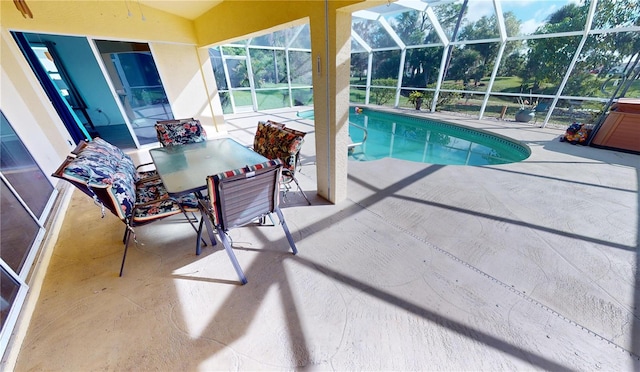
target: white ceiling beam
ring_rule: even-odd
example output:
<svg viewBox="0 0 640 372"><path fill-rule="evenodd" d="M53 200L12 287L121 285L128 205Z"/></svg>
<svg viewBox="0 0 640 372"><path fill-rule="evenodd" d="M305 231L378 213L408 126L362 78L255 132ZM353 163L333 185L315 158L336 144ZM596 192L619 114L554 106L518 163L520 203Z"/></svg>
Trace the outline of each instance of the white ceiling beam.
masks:
<svg viewBox="0 0 640 372"><path fill-rule="evenodd" d="M384 17L381 17L378 21L391 37L394 41L401 49L405 49L406 48L406 44L402 41L398 34L393 29L388 22Z"/></svg>
<svg viewBox="0 0 640 372"><path fill-rule="evenodd" d="M449 45L450 41L449 39L442 28L440 23L432 7L428 7L425 11L434 29L441 40L445 47Z"/></svg>
<svg viewBox="0 0 640 372"><path fill-rule="evenodd" d="M368 45L368 43L363 40L356 32L356 31L352 29L351 31L351 35L355 41L363 47L367 53L371 53L372 52L372 48Z"/></svg>
<svg viewBox="0 0 640 372"><path fill-rule="evenodd" d="M352 17L362 18L364 19L377 21L380 16L380 14L378 13L366 10L361 10L352 13Z"/></svg>

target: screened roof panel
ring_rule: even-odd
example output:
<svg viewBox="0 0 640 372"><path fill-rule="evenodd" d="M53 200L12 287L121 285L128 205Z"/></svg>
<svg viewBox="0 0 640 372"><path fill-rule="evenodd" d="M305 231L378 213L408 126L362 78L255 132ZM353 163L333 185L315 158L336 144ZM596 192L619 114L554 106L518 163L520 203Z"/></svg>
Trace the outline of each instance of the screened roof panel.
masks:
<svg viewBox="0 0 640 372"><path fill-rule="evenodd" d="M385 18L402 41L407 45L418 45L441 42L440 40L435 32L434 27L425 13L417 10L410 10L404 12L386 15Z"/></svg>
<svg viewBox="0 0 640 372"><path fill-rule="evenodd" d="M290 39L295 29L296 28L287 28L287 29L276 31L272 33L267 34L250 39L250 45L259 46L268 46L283 47L287 46Z"/></svg>
<svg viewBox="0 0 640 372"><path fill-rule="evenodd" d="M294 48L307 49L311 49L310 32L308 23L303 25L295 28L295 29L299 30L294 38L290 42L289 47Z"/></svg>
<svg viewBox="0 0 640 372"><path fill-rule="evenodd" d="M378 21L354 18L352 24L353 31L354 31L372 48L383 48L396 47L398 46L390 35Z"/></svg>
<svg viewBox="0 0 640 372"><path fill-rule="evenodd" d="M592 28L595 29L604 29L617 27L634 26L640 26L640 1L636 0L619 1L611 0L600 0L597 5Z"/></svg>
<svg viewBox="0 0 640 372"><path fill-rule="evenodd" d="M351 39L351 53L357 53L366 52L366 49L352 38Z"/></svg>
<svg viewBox="0 0 640 372"><path fill-rule="evenodd" d="M557 32L577 31L585 29L586 11L578 12L581 5L577 5L575 1L571 0L550 0L524 3L520 0L501 0L501 4L505 19L509 18L513 21L517 21L518 25L517 32L515 26L510 27L507 23L507 36L516 36L536 34L545 34ZM565 6L565 9L562 14L556 13ZM554 18L549 17L554 14L556 14Z"/></svg>
<svg viewBox="0 0 640 372"><path fill-rule="evenodd" d="M485 0L470 0L465 11L465 16L462 23L456 40L475 40L499 38L500 34L495 9L492 2L488 2Z"/></svg>
<svg viewBox="0 0 640 372"><path fill-rule="evenodd" d="M438 20L448 39L452 41L458 18L463 6L463 0L455 0L457 1L435 2L432 5L433 10L436 15ZM488 6L492 6L491 2L485 2Z"/></svg>

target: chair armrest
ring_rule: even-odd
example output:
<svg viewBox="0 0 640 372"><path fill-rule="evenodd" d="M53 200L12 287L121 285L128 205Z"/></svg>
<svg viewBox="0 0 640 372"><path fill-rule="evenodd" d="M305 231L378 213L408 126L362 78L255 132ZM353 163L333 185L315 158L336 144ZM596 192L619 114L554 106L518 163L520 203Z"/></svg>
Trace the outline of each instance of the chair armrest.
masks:
<svg viewBox="0 0 640 372"><path fill-rule="evenodd" d="M148 162L150 163L139 164L141 165L136 166L136 170L141 180L145 180L153 178L159 178L159 176L155 168L155 166L153 162Z"/></svg>

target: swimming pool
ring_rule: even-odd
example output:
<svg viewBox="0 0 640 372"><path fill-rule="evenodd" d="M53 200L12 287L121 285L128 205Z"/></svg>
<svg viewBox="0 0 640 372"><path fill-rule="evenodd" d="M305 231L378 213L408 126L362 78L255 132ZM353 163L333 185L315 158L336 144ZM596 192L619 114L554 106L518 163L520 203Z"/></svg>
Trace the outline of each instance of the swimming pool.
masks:
<svg viewBox="0 0 640 372"><path fill-rule="evenodd" d="M369 161L388 157L432 164L455 165L490 165L512 163L524 160L530 156L531 152L527 146L519 142L483 131L448 123L424 118L377 111L365 108L360 114L352 108L349 115L350 124L349 133L353 143L362 142L365 132L362 128L366 128L366 139L363 144L354 147L350 154L351 159L359 161ZM313 119L313 111L299 112L300 117Z"/></svg>

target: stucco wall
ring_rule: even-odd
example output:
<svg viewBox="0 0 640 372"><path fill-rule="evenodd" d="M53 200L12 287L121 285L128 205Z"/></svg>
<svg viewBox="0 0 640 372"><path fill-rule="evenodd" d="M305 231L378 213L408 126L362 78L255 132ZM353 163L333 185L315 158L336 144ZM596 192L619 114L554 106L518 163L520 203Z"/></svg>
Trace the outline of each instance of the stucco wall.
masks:
<svg viewBox="0 0 640 372"><path fill-rule="evenodd" d="M115 1L68 1L62 6L58 1L29 1L28 4L34 16L33 20L23 18L11 1L0 1L0 9L2 41L0 68L2 73L0 106L20 137L46 174L53 172L74 145L64 126L9 32L14 31L87 37L98 39L143 42L149 43L176 117L202 117L211 134L223 129L222 110L218 102L219 113L215 116L211 110L216 106L209 101L218 99L216 95L206 94L216 85L212 74L201 73L193 23L189 20L147 7L129 6L130 16L125 2ZM219 127L214 126L214 116L220 123ZM59 181L51 179L54 184Z"/></svg>
<svg viewBox="0 0 640 372"><path fill-rule="evenodd" d="M203 67L196 47L192 45L171 44L163 43L151 43L151 50L161 78L175 118L197 117L201 122L210 136L226 131L224 127L224 120L211 65L208 60L208 55ZM214 117L212 101L216 100L220 108L218 117ZM212 71L207 73L207 68Z"/></svg>

